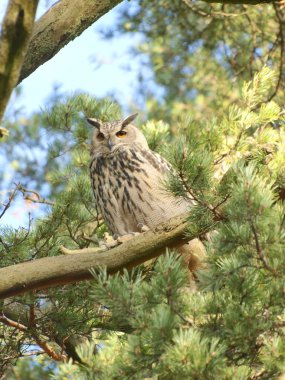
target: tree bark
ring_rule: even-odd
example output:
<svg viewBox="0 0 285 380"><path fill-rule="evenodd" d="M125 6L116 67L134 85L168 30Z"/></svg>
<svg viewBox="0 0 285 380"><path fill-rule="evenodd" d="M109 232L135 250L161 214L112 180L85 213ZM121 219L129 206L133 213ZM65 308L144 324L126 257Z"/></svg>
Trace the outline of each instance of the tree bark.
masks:
<svg viewBox="0 0 285 380"><path fill-rule="evenodd" d="M35 13L37 8L38 0L10 0L3 22L0 38L0 122L2 118L11 94L18 81L22 64L28 48L28 44L34 24Z"/></svg>
<svg viewBox="0 0 285 380"><path fill-rule="evenodd" d="M53 57L67 44L78 36L92 24L116 5L123 0L61 0L54 5L36 22L29 45L28 53L25 58L19 81L20 82L32 73L41 65Z"/></svg>
<svg viewBox="0 0 285 380"><path fill-rule="evenodd" d="M147 231L106 252L99 253L91 249L80 250L78 254L43 258L34 261L18 264L0 269L0 298L6 298L30 291L76 282L92 278L89 268L95 268L99 266L106 266L109 273L115 273L125 268L129 269L143 262L160 255L165 249L165 247L172 247L186 240L183 237L187 228L186 215L183 215L159 226L153 231Z"/></svg>

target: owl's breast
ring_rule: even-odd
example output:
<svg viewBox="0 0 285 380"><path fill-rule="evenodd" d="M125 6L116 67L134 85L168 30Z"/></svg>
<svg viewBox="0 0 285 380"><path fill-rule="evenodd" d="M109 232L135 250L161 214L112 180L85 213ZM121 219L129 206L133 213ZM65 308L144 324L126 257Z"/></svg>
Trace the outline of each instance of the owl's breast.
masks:
<svg viewBox="0 0 285 380"><path fill-rule="evenodd" d="M140 230L139 224L145 225L151 229L162 222L186 211L188 203L176 198L165 190L163 184L166 174L169 170L166 162L163 160L159 161L159 156L150 151L146 150L136 151L130 148L110 157L98 157L91 162L90 169L93 190L96 202L104 218L113 234L121 235Z"/></svg>

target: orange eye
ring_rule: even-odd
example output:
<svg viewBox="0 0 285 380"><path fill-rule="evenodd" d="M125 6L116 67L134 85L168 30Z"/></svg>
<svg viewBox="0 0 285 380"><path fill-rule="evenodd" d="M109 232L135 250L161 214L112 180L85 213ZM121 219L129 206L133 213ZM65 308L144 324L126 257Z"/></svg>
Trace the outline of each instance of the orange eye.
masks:
<svg viewBox="0 0 285 380"><path fill-rule="evenodd" d="M99 132L97 136L98 141L99 140L103 140L104 138L104 134L100 132Z"/></svg>
<svg viewBox="0 0 285 380"><path fill-rule="evenodd" d="M117 137L122 138L126 136L127 132L126 132L122 130L120 132L119 130L116 134Z"/></svg>

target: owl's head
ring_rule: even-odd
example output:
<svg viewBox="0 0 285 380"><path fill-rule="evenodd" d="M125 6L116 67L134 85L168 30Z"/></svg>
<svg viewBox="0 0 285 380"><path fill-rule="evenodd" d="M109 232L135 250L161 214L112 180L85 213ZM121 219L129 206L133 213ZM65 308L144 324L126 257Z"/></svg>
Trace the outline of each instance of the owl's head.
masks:
<svg viewBox="0 0 285 380"><path fill-rule="evenodd" d="M95 127L93 135L92 144L92 149L95 154L109 155L107 154L118 152L128 146L134 146L145 149L148 149L148 145L146 140L142 132L130 123L135 119L138 114L133 114L124 119L118 120L110 122L102 122L96 119L91 118L87 118L88 123L89 123Z"/></svg>

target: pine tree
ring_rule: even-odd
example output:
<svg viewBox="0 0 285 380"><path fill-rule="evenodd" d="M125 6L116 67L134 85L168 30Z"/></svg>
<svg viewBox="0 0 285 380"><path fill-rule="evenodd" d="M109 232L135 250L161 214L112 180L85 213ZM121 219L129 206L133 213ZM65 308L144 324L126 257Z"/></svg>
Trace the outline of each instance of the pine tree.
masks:
<svg viewBox="0 0 285 380"><path fill-rule="evenodd" d="M207 264L198 272L197 292L189 292L186 272L177 256L170 251L155 260L128 271L110 277L104 268L92 270L93 280L28 293L1 301L0 332L0 373L7 379L23 378L29 380L38 378L73 379L276 379L285 372L284 313L284 243L285 153L282 65L282 9L275 4L256 7L212 4L160 0L155 6L150 1L145 8L139 1L135 14L121 16L118 28L131 33L140 29L145 38L139 49L148 56L154 84L163 90L161 96L138 87L141 98L146 100L145 117L141 126L152 148L166 157L176 169L177 175L167 179L165 185L172 193L195 199L196 205L189 214L187 238L206 238ZM37 207L41 215L35 220L29 220L27 227L15 229L1 225L0 251L1 267L61 254L62 246L69 249L97 248L107 229L97 212L90 186L88 172L90 131L84 119L89 116L104 120L117 119L122 113L119 104L109 99L97 99L87 94L66 95L54 92L48 102L46 110L24 118L19 110L7 115L3 125L11 131L0 147L14 173L16 187L0 174L4 184L1 190L11 189L7 197L8 208L22 198ZM243 11L246 17L236 16Z"/></svg>
<svg viewBox="0 0 285 380"><path fill-rule="evenodd" d="M284 186L284 113L275 102L264 103L275 77L275 73L265 67L252 81L243 85L241 102L232 106L222 118L208 123L201 130L189 118L181 121L181 134L164 149L179 175L168 180L169 191L196 199L197 204L189 215L189 239L209 232L213 235L207 245L208 256L206 268L199 272L199 290L192 294L187 289L187 274L177 257L170 252L160 258L151 266L142 266L130 272L109 277L103 267L100 273L93 271L94 281L53 289L37 294L30 294L6 303L6 314L18 313L21 306L28 315L24 318L29 321L34 313L35 329L31 328L27 332L19 331L17 340L28 345L34 342L43 347L48 336L53 359L63 359L55 345L64 346L69 337L88 337L89 341L76 348L77 360L59 365L54 375L57 380L70 376L75 379L144 378L188 378L223 379L274 378L284 371L284 300L284 207L282 197ZM49 176L53 189L54 202L48 215L27 232L6 230L3 256L6 265L43 256L58 254L61 245L81 248L97 244L105 229L97 220L88 182L87 128L79 114L82 109L87 113L103 112L105 118L119 110L109 102L98 102L84 95L79 95L55 106L43 116L56 131L53 135L61 142L73 130L69 156L64 165L51 169ZM154 124L149 122L144 126L151 143L158 146L168 125L160 124L155 131ZM1 355L19 355L23 348L9 344ZM49 372L51 368L47 361L38 368ZM3 328L3 334L10 335L12 326ZM68 184L63 190L59 184L68 179ZM25 371L24 364L20 364L21 371Z"/></svg>

